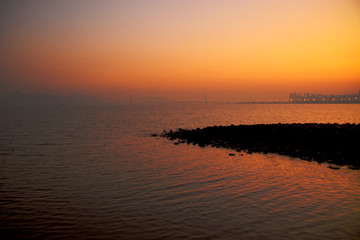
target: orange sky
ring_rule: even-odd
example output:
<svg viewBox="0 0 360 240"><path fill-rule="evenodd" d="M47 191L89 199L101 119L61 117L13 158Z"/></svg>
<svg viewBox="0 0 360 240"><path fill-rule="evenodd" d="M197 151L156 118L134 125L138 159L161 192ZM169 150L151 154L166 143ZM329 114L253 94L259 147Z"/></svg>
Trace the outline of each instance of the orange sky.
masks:
<svg viewBox="0 0 360 240"><path fill-rule="evenodd" d="M253 0L191 0L73 1L35 1L20 3L3 3L0 29L3 58L0 62L2 94L16 90L62 94L74 91L94 95L122 99L130 95L142 97L162 97L176 99L201 99L205 91L212 100L237 101L279 99L287 98L288 92L348 93L357 92L360 86L360 3L355 0L271 0L267 1Z"/></svg>

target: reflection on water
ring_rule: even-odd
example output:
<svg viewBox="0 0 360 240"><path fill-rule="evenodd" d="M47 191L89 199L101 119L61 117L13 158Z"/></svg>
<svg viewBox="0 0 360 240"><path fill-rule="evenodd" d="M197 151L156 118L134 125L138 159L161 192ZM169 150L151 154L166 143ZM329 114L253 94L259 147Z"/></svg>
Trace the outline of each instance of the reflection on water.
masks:
<svg viewBox="0 0 360 240"><path fill-rule="evenodd" d="M11 109L3 107L1 114L0 162L1 236L15 238L67 238L86 239L90 238L141 239L191 238L218 239L358 239L360 235L360 172L343 167L337 171L314 162L308 162L272 154L246 154L224 149L202 148L191 145L176 145L164 139L149 137L150 133L178 127L190 128L214 125L289 122L351 122L360 123L360 105L213 105L206 105L74 107L60 106L56 108Z"/></svg>

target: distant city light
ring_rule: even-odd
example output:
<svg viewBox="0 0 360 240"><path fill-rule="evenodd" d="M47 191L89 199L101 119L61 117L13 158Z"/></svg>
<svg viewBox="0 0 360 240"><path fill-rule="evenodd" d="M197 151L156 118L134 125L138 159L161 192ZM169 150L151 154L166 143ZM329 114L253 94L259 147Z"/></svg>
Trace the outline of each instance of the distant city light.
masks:
<svg viewBox="0 0 360 240"><path fill-rule="evenodd" d="M312 94L308 93L302 94L297 94L296 92L292 93L289 94L289 102L294 103L305 103L303 102L315 103L360 103L360 89L358 93L357 93L341 95L337 95L331 94L332 95L316 94Z"/></svg>

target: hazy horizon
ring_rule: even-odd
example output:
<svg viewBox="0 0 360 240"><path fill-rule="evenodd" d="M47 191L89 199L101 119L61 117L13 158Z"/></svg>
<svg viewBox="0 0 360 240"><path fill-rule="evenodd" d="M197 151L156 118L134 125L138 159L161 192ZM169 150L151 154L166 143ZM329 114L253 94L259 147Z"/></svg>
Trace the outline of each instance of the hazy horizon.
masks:
<svg viewBox="0 0 360 240"><path fill-rule="evenodd" d="M360 88L360 4L354 0L317 0L287 1L283 0L261 1L215 1L173 1L156 0L146 1L50 1L37 0L17 2L1 2L0 46L3 56L0 65L0 97L16 91L35 94L44 93L64 95L74 92L123 102L130 98L137 99L157 98L178 101L202 101L205 93L209 101L284 101L290 92L333 94L351 94Z"/></svg>
<svg viewBox="0 0 360 240"><path fill-rule="evenodd" d="M290 93L285 97L280 99L278 98L271 98L271 95L267 98L248 100L243 101L239 100L233 100L233 98L214 98L211 94L209 95L206 93L196 95L190 96L186 98L167 97L146 95L138 95L118 96L117 98L101 97L90 95L86 95L76 92L71 92L59 94L54 94L47 92L23 92L18 90L7 94L0 96L0 104L3 99L8 100L8 104L13 100L17 101L31 98L30 99L38 101L47 98L51 100L55 99L59 102L65 102L63 101L71 102L71 100L81 101L83 103L97 103L144 103L148 102L157 103L180 103L178 102L189 103L193 102L200 103L205 103L205 98L207 103L242 103L280 102L288 102ZM351 92L338 94L334 93L330 93L330 95L359 95L360 90L357 92ZM307 93L299 92L295 92L300 95L309 94L316 94L327 95L320 92L311 92Z"/></svg>

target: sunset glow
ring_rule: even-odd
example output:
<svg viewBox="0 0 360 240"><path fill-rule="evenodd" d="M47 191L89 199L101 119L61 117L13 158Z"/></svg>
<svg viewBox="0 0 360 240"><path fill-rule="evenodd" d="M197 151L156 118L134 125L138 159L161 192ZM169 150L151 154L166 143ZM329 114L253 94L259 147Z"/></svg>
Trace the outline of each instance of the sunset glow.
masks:
<svg viewBox="0 0 360 240"><path fill-rule="evenodd" d="M24 1L20 3L1 3L1 46L2 52L0 94L6 94L12 91L48 92L60 94L74 91L116 99L127 98L130 94L148 97L163 97L181 99L202 97L205 90L213 100L256 100L286 98L289 92L351 93L360 89L360 4L355 0L305 0L239 1L231 0L223 1L211 0L179 1L152 0L148 1Z"/></svg>

